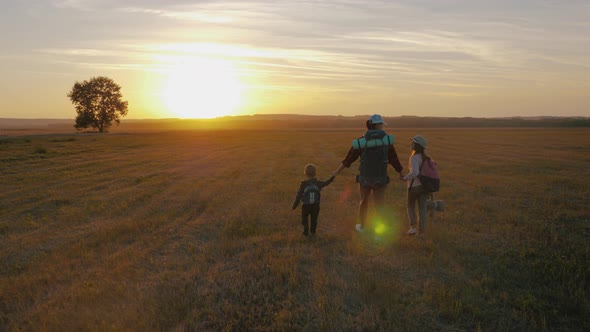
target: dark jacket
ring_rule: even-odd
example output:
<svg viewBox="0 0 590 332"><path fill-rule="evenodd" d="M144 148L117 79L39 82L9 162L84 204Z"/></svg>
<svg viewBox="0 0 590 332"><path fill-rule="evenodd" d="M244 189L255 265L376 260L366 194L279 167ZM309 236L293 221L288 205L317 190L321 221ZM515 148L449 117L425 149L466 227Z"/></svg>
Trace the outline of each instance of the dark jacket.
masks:
<svg viewBox="0 0 590 332"><path fill-rule="evenodd" d="M321 181L314 178L302 181L301 182L298 190L296 196L295 200L293 204L292 209L296 209L300 202L305 189L310 183L315 183L317 187L321 190L322 188L327 186L334 181L335 177L336 176L332 176L326 181Z"/></svg>

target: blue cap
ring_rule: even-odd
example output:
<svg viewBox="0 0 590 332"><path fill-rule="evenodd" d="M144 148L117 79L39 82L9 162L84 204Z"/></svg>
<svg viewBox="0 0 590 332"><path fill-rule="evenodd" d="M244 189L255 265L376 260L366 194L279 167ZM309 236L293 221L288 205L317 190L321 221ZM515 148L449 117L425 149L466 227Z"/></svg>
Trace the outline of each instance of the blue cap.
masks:
<svg viewBox="0 0 590 332"><path fill-rule="evenodd" d="M369 119L369 120L371 123L372 124L382 124L387 125L387 122L386 124L381 116L382 115L377 114L373 114Z"/></svg>

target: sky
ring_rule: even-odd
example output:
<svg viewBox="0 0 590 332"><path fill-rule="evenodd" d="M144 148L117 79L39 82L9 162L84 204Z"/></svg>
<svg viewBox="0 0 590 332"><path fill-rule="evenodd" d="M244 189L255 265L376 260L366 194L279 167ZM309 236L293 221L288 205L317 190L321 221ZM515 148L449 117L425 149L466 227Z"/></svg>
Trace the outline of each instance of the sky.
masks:
<svg viewBox="0 0 590 332"><path fill-rule="evenodd" d="M76 118L76 111L67 96L74 84L99 76L109 77L120 85L124 100L129 102L128 119L212 117L226 115L278 113L352 116L365 114L470 117L540 116L590 116L590 0L552 0L379 0L199 1L177 0L1 0L0 11L0 118Z"/></svg>

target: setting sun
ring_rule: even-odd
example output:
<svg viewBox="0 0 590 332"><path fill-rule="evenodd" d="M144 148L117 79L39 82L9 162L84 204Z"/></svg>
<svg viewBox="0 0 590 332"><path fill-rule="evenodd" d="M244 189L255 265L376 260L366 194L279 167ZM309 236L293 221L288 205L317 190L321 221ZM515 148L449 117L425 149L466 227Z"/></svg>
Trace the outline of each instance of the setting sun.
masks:
<svg viewBox="0 0 590 332"><path fill-rule="evenodd" d="M227 61L204 58L194 58L187 62L180 63L169 72L164 87L163 100L170 113L182 118L210 118L233 114L239 105L241 98L241 86L231 63Z"/></svg>

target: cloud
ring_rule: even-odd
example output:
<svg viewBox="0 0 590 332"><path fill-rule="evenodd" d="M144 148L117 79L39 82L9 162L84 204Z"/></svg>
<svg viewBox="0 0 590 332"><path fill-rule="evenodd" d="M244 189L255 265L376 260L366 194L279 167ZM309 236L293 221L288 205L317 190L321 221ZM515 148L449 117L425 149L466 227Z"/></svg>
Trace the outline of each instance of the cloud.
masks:
<svg viewBox="0 0 590 332"><path fill-rule="evenodd" d="M439 96L470 96L503 89L528 89L533 86L588 85L590 74L590 6L584 1L546 1L420 0L343 0L321 1L303 0L281 1L230 1L82 0L52 0L52 7L38 9L43 15L37 15L18 28L11 28L15 33L8 42L13 58L27 47L22 43L30 40L32 52L21 56L52 63L66 63L72 68L165 72L184 58L197 57L221 58L233 62L243 78L260 78L252 86L293 91L298 89L330 92L382 90L397 91L428 91ZM45 28L35 33L24 28L45 23Z"/></svg>
<svg viewBox="0 0 590 332"><path fill-rule="evenodd" d="M190 11L174 10L153 9L145 8L132 7L128 8L122 8L117 10L126 13L136 13L160 16L166 18L201 22L206 23L230 23L234 21L231 15L217 13L210 11L204 11L194 10Z"/></svg>

